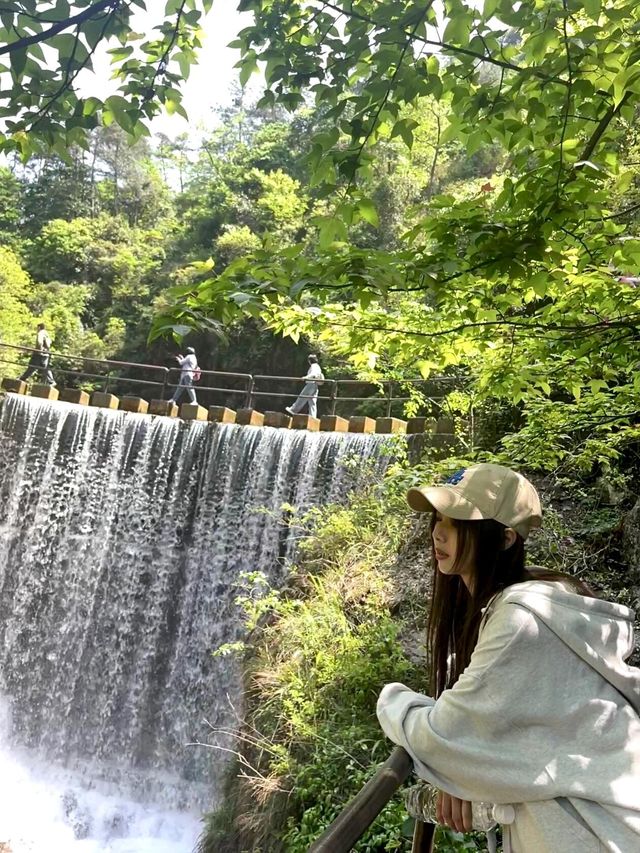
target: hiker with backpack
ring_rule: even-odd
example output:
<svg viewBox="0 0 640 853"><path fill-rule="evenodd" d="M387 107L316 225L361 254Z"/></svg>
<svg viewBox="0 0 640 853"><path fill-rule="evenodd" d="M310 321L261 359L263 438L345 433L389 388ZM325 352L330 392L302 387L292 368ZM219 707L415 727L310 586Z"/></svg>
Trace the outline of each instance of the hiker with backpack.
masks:
<svg viewBox="0 0 640 853"><path fill-rule="evenodd" d="M431 681L429 697L398 683L386 685L378 698L377 715L386 735L410 754L418 777L436 790L435 820L460 832L471 831L476 813L488 811L503 830L503 850L519 853L587 853L640 851L640 669L625 663L633 649L633 610L598 598L582 580L525 564L525 541L531 529L541 526L541 507L537 491L525 477L501 465L478 464L456 473L443 484L410 489L406 497L412 510L431 515L430 535L434 569L427 638ZM495 835L489 848L495 850Z"/></svg>
<svg viewBox="0 0 640 853"><path fill-rule="evenodd" d="M186 347L186 356L176 355L176 359L181 369L179 381L173 394L169 401L177 404L182 397L185 392L190 403L197 404L197 398L193 387L193 383L199 381L201 374L197 361L194 347Z"/></svg>

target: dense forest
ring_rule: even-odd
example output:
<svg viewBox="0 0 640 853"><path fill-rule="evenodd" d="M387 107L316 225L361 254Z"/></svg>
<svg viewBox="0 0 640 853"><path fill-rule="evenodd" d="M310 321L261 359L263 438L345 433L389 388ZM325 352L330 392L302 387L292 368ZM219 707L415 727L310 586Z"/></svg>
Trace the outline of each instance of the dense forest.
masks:
<svg viewBox="0 0 640 853"><path fill-rule="evenodd" d="M256 247L267 234L282 243L300 231L307 205L299 162L307 117L292 121L254 108L245 109L239 97L236 106L220 114L218 128L193 149L185 135L173 141L164 137L132 143L118 125L92 130L88 149L74 147L64 159L53 153L32 158L25 166L16 156L0 172L2 200L0 298L0 340L5 343L32 346L36 322L44 320L52 335L54 350L94 359L111 358L134 361L165 360L167 344L147 345L152 316L163 306L168 288L185 283L193 273L192 262L213 262L217 270ZM213 321L212 328L190 339L198 348L203 366L213 369L247 369L278 372L304 364L294 345L287 346L267 333L256 337L254 324L237 324L237 329L225 329Z"/></svg>
<svg viewBox="0 0 640 853"><path fill-rule="evenodd" d="M231 263L272 245L274 252L290 246L296 254L317 241L315 219L329 205L322 190L313 184L307 156L313 133L329 125L317 110L306 106L292 115L283 109L246 106L238 89L233 106L217 111L216 128L195 145L185 134L173 140L163 136L134 143L117 124L92 130L88 148L74 147L64 159L53 152L33 157L24 165L16 155L0 171L3 212L0 236L2 250L0 340L8 344L33 345L35 323L44 319L53 339L54 350L92 359L164 363L176 347L165 339L148 342L152 321L206 269L222 273ZM496 169L499 153L490 147L470 157L454 142L437 145L438 111L433 107L415 121L415 147L410 157L396 140L385 145L370 179L375 207L352 228L352 239L363 247L397 249L411 207L443 190L464 197L480 190ZM329 347L310 331L299 348L299 334L265 318L236 316L224 323L213 317L196 328L180 329L197 348L203 368L299 375L303 371L305 351L319 343L333 374L370 377L370 354L349 358L340 350L338 336ZM421 376L415 368L406 376ZM2 375L12 372L5 364Z"/></svg>

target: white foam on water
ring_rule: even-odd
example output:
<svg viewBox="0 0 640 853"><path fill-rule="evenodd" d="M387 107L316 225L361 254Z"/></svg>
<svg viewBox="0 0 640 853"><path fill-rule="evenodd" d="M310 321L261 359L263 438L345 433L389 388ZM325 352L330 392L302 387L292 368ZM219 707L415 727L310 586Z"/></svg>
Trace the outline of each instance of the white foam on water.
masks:
<svg viewBox="0 0 640 853"><path fill-rule="evenodd" d="M197 815L162 810L156 806L137 803L122 797L84 788L81 782L66 770L31 762L26 754L12 751L5 745L0 745L0 842L8 842L12 853L138 853L191 853L202 828Z"/></svg>
<svg viewBox="0 0 640 853"><path fill-rule="evenodd" d="M119 795L109 786L64 768L41 762L24 750L12 748L8 743L11 726L10 704L0 696L0 842L8 843L12 853L140 853L191 853L202 827L197 814L174 811L151 804L143 804Z"/></svg>

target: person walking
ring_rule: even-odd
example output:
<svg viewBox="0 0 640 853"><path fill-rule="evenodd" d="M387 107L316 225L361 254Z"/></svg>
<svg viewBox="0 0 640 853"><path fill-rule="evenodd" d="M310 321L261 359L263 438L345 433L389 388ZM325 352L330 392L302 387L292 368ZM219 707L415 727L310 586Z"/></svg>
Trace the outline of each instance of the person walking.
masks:
<svg viewBox="0 0 640 853"><path fill-rule="evenodd" d="M197 400L195 392L193 388L194 377L199 371L195 350L193 347L187 347L185 356L179 355L175 356L181 369L179 381L173 394L169 401L177 404L182 397L185 392L190 403L197 404Z"/></svg>
<svg viewBox="0 0 640 853"><path fill-rule="evenodd" d="M319 383L323 381L324 377L316 355L311 353L308 357L309 367L306 375L302 377L306 384L296 400L290 407L286 407L285 410L288 414L292 415L300 413L306 405L310 416L315 418L317 415L317 402L319 391Z"/></svg>
<svg viewBox="0 0 640 853"><path fill-rule="evenodd" d="M20 377L21 381L26 381L36 372L38 372L44 383L54 387L56 384L54 377L49 367L51 346L52 342L48 334L44 323L39 323L37 327L36 347L36 351L32 352L28 366L24 372Z"/></svg>
<svg viewBox="0 0 640 853"><path fill-rule="evenodd" d="M434 569L427 640L431 671L431 696L422 695L399 683L385 685L377 702L378 719L387 736L411 755L418 777L437 789L436 820L460 832L471 831L475 813L490 810L494 821L502 825L504 850L514 853L586 853L640 851L640 669L625 663L633 649L633 612L625 606L598 599L586 584L565 574L525 565L525 540L531 529L541 525L541 505L535 488L523 475L502 466L484 463L459 471L443 484L410 489L406 497L412 510L431 514L431 547Z"/></svg>

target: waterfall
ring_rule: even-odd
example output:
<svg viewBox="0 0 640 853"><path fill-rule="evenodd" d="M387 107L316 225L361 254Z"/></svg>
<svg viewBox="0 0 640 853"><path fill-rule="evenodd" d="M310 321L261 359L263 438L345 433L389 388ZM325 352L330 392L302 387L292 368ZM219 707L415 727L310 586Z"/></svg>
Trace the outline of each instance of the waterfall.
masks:
<svg viewBox="0 0 640 853"><path fill-rule="evenodd" d="M188 853L196 836L198 814L213 804L226 763L221 755L195 743L208 740L210 726L233 726L241 698L238 668L231 657L211 657L218 645L241 637L242 627L234 601L241 573L263 571L274 585L282 582L300 534L299 517L309 508L342 499L372 469L381 475L389 458L384 437L207 424L83 407L10 395L0 407L0 759L0 841L11 840L14 852L61 853L101 850ZM44 844L33 835L34 812L50 809L48 842ZM17 804L11 813L3 807L13 798Z"/></svg>

